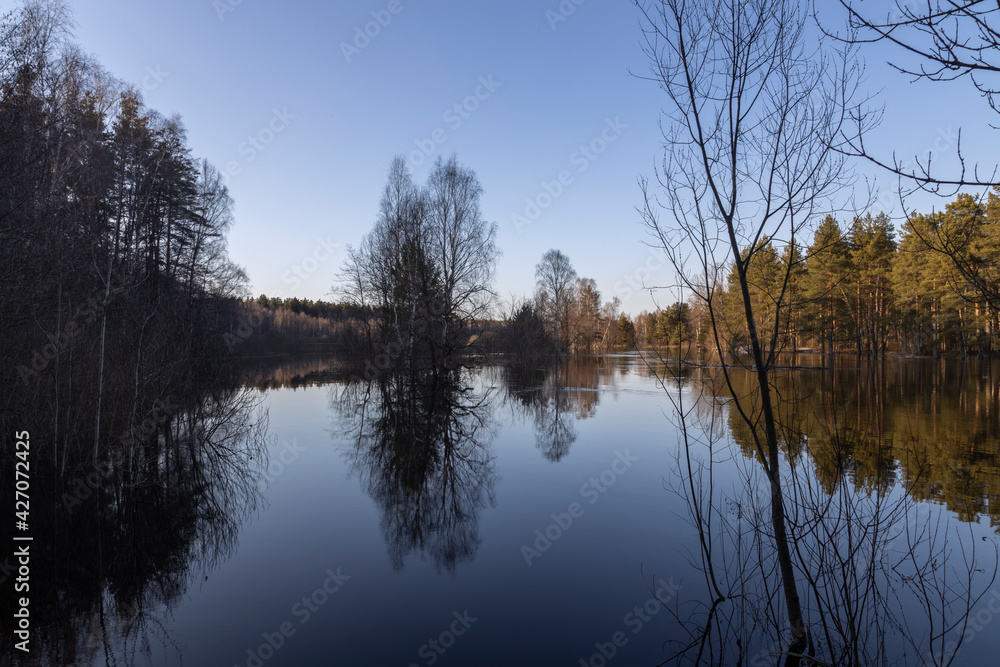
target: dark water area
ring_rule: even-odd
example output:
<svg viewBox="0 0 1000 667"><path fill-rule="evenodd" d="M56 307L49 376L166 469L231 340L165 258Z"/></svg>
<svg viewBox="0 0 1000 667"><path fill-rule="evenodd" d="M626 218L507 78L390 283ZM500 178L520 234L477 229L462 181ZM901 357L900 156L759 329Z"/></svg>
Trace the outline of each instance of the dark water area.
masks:
<svg viewBox="0 0 1000 667"><path fill-rule="evenodd" d="M787 645L787 625L770 542L768 491L750 429L740 420L730 398L734 392L753 405L751 376L738 370L727 384L719 371L628 354L569 358L555 365L485 365L436 377L361 379L333 358L305 358L248 363L242 382L169 419L154 457L118 458L102 470L72 471L78 480L60 484L41 463L33 481L32 652L26 660L15 651L12 631L4 632L0 656L11 664L146 665L539 665L778 664ZM816 654L831 664L995 664L1000 650L1000 583L995 582L1000 462L1000 365L994 362L889 360L873 369L848 357L831 367L777 371L774 380L800 591ZM1 561L3 614L12 619L15 571ZM13 509L14 458L4 458L3 499ZM820 367L823 360L798 357L797 365Z"/></svg>

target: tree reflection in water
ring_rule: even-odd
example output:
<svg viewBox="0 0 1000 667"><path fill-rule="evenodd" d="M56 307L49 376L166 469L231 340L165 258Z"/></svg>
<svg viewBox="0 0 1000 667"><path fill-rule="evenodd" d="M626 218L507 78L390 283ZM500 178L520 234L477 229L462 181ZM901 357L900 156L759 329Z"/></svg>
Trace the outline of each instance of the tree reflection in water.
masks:
<svg viewBox="0 0 1000 667"><path fill-rule="evenodd" d="M408 556L416 551L432 559L436 567L454 574L461 563L472 561L480 544L479 516L483 508L495 506L495 487L498 480L491 444L497 432L496 409L505 401L515 412L535 420L536 445L548 461L560 461L576 439L575 420L594 416L599 399L600 379L613 375L613 365L602 359L564 359L548 367L509 365L456 370L443 373L387 374L372 380L354 380L331 384L331 406L337 417L342 437L352 445L346 454L365 491L378 503L382 515L380 520L393 568L402 569Z"/></svg>
<svg viewBox="0 0 1000 667"><path fill-rule="evenodd" d="M259 505L267 461L266 437L267 421L256 390L220 389L189 398L184 404L102 448L105 456L95 471L90 461L70 461L65 476L60 475L61 463L43 455L41 432L32 434L32 493L32 573L32 654L18 664L134 664L149 660L156 645L182 656L181 648L167 633L167 618L184 597L191 582L204 577L234 552L242 523ZM13 659L12 633L4 633L0 655ZM4 478L14 478L12 456L3 456ZM12 617L14 600L4 595L2 614ZM13 490L2 484L3 492L13 506Z"/></svg>
<svg viewBox="0 0 1000 667"><path fill-rule="evenodd" d="M913 421L890 428L889 388L880 369L857 369L855 373L775 374L771 390L781 398L778 407L782 449L791 465L783 480L795 569L809 636L805 656L789 656L790 639L773 547L768 484L753 442L753 411L750 426L727 407L731 394L716 369L703 368L689 374L689 390L679 392L674 364L651 365L665 381L683 437L673 477L673 490L684 499L700 545L693 558L704 577L706 597L668 606L688 638L675 643L674 663L683 664L776 664L784 661L823 665L954 664L973 611L997 577L997 541L949 517L945 506L918 501L934 483L905 463L921 433ZM755 411L754 383L731 369L731 389ZM734 459L740 472L731 486L722 484L722 470ZM733 447L743 455L733 459Z"/></svg>
<svg viewBox="0 0 1000 667"><path fill-rule="evenodd" d="M479 513L487 506L495 506L495 486L498 479L491 444L496 432L491 405L493 390L470 387L468 371L458 370L440 373L386 375L377 379L332 385L331 404L340 419L345 439L353 444L346 454L364 489L382 510L381 525L394 569L403 569L407 556L416 551L430 557L439 571L443 568L454 575L460 564L472 561L480 544Z"/></svg>
<svg viewBox="0 0 1000 667"><path fill-rule="evenodd" d="M556 360L548 367L515 365L502 366L503 381L509 401L516 409L529 415L534 420L536 446L547 460L557 462L566 457L577 438L575 421L593 417L599 404L601 380L614 382L613 363L609 358L580 356Z"/></svg>

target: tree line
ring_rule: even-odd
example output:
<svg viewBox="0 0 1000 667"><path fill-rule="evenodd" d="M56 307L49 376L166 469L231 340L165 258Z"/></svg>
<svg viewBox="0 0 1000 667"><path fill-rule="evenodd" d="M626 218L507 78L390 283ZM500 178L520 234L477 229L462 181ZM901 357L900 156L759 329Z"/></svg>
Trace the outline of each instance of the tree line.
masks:
<svg viewBox="0 0 1000 667"><path fill-rule="evenodd" d="M197 379L189 370L195 362L226 355L226 338L240 327L238 298L247 296L247 274L228 257L226 235L233 222L233 202L219 170L192 155L180 117L166 117L144 105L139 88L115 78L73 43L66 4L53 0L33 0L0 18L0 284L0 337L5 342L0 367L8 380L2 397L4 420L15 414L52 429L54 448L64 468L72 453L91 450L73 439L86 432L96 458L99 443L142 431L141 424L163 405L180 401Z"/></svg>
<svg viewBox="0 0 1000 667"><path fill-rule="evenodd" d="M1000 318L990 295L1000 288L1000 198L994 191L982 200L962 193L942 211L910 215L898 234L886 213L857 215L846 228L832 215L818 223L809 246L781 243L764 235L753 249L744 248L750 296L765 340L778 328L777 345L781 352L811 351L829 353L989 356L999 347ZM633 316L622 312L618 299L604 300L594 279L579 276L566 255L555 248L545 253L536 268L536 291L531 297L500 306L488 285L475 286L484 298L476 304L475 317L456 321L451 325L467 337L452 342L452 354L473 338L489 350L538 355L559 351L588 353L616 349L650 348L680 345L710 349L711 313L697 297ZM308 338L358 346L357 332L367 328L383 337L392 331L399 350L402 331L411 324L399 321L399 312L405 311L405 292L399 287L380 286L385 298L378 307L368 296L376 288L355 281L349 285L343 302L260 296L254 303L270 312L258 332L262 336L273 330L270 342ZM738 276L733 265L715 288L718 329L729 351L745 351L748 339ZM410 305L409 316L413 322L431 314L439 287L436 278L428 281L423 306ZM405 276L406 258L382 254L383 267L398 264L385 275ZM374 263L372 255L351 266L357 279L357 267Z"/></svg>
<svg viewBox="0 0 1000 667"><path fill-rule="evenodd" d="M338 321L347 320L358 320L372 315L371 311L349 303L331 302L321 300L301 299L297 297L272 297L262 294L255 301L258 305L273 311L282 310L288 310L296 314L302 313L310 317L321 318Z"/></svg>
<svg viewBox="0 0 1000 667"><path fill-rule="evenodd" d="M885 213L857 215L845 230L833 216L826 216L818 226L808 247L776 242L763 236L754 248L747 270L750 298L766 339L777 331L776 343L781 350L792 351L807 348L825 353L850 352L876 357L889 353L920 355L991 356L999 346L1000 318L988 292L979 288L981 284L995 290L1000 276L1000 200L995 190L982 200L962 193L942 211L912 215L902 224L899 236ZM740 350L748 341L736 274L730 269L726 283L720 285L720 329L731 350ZM694 341L708 327L696 317L689 317L684 335Z"/></svg>
<svg viewBox="0 0 1000 667"><path fill-rule="evenodd" d="M890 352L910 356L992 356L1000 346L1000 310L994 296L1000 289L1000 198L996 189L983 198L961 193L941 211L925 214L914 213L902 223L899 235L887 214L855 216L846 230L834 216L827 216L817 225L810 245L781 243L764 235L752 248L746 247L748 291L762 337L769 340L777 329L776 350L787 352L855 353L878 357ZM636 347L680 345L711 349L714 324L728 352L746 351L749 339L736 265L730 264L709 295L716 312L712 313L700 296L638 315L633 320Z"/></svg>

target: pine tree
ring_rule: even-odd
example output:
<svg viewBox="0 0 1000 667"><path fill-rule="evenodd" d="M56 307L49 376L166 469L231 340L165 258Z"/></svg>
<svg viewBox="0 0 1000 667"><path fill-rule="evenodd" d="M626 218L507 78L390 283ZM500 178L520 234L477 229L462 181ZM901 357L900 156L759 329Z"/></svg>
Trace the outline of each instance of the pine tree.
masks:
<svg viewBox="0 0 1000 667"><path fill-rule="evenodd" d="M852 279L852 309L857 329L857 349L859 354L867 350L873 357L885 352L892 317L891 278L892 258L896 250L895 233L888 216L881 212L874 217L870 213L854 218L849 239L850 255L853 266Z"/></svg>
<svg viewBox="0 0 1000 667"><path fill-rule="evenodd" d="M852 269L849 254L849 246L835 217L827 216L820 224L807 251L805 275L802 280L803 297L805 304L803 320L807 329L821 340L826 354L834 353L838 341L845 336L847 321L850 317L845 290Z"/></svg>

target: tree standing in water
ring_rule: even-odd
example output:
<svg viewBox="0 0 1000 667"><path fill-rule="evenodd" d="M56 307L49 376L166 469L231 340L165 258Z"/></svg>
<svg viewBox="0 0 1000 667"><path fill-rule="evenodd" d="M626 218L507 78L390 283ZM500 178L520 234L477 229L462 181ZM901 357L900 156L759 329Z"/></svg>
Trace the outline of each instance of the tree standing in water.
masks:
<svg viewBox="0 0 1000 667"><path fill-rule="evenodd" d="M799 665L808 643L791 550L782 485L782 467L771 382L783 321L787 320L788 289L795 263L788 262L766 314L756 308L751 277L759 257L773 245L797 246L808 222L829 211L830 198L845 186L844 158L837 150L853 120L866 118L854 101L858 72L849 53L831 53L807 35L808 11L791 0L635 0L644 18L644 49L650 61L650 78L667 97L662 120L665 156L657 177L660 192L655 194L643 179L644 204L641 209L646 227L674 265L681 289L705 304L724 377L734 399L731 407L746 424L769 484L771 528L791 638L786 652L788 665ZM755 379L751 394L742 396L732 388L726 351L719 333L719 288L731 266L746 324L748 364Z"/></svg>

